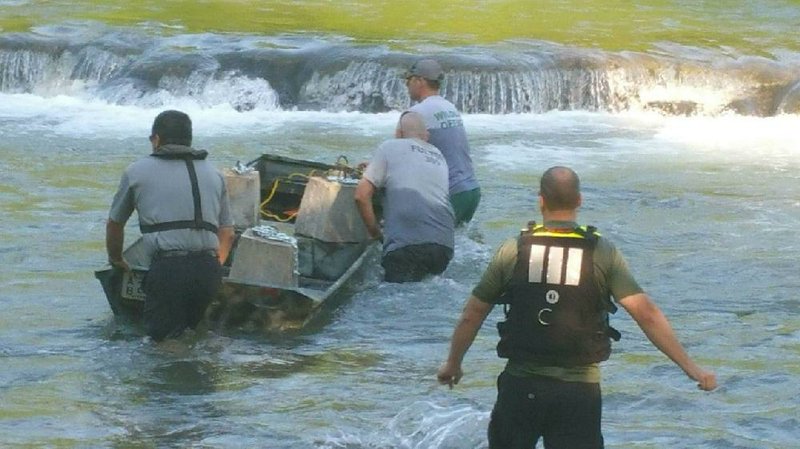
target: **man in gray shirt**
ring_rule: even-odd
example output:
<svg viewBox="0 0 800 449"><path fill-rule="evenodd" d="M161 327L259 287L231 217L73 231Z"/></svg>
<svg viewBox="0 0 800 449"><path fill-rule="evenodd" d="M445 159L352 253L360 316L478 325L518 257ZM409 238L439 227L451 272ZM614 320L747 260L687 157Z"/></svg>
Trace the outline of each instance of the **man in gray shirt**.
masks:
<svg viewBox="0 0 800 449"><path fill-rule="evenodd" d="M111 206L106 231L106 244L109 261L114 267L126 270L130 269L122 254L125 224L135 209L138 214L140 227L146 250L152 260L143 286L146 294L144 309L144 322L147 334L157 341L180 335L187 328L195 328L203 318L206 308L217 293L221 283L221 265L226 259L232 245L234 234L224 177L206 158L208 152L192 149L192 125L189 116L179 111L164 111L155 118L150 137L153 153L132 163L124 172Z"/></svg>
<svg viewBox="0 0 800 449"><path fill-rule="evenodd" d="M414 64L405 75L407 89L411 100L419 103L409 108L423 117L430 135L429 142L440 150L447 161L449 172L449 189L450 201L453 207L457 226L467 223L472 219L480 200L480 188L475 176L465 129L460 113L453 104L439 95L440 84L444 77L443 70L436 60L422 59Z"/></svg>
<svg viewBox="0 0 800 449"><path fill-rule="evenodd" d="M372 237L383 240L383 254L382 265L385 270L385 280L391 282L411 282L418 281L431 274L440 274L445 270L453 254L454 242L454 214L448 198L448 173L446 161L441 152L427 141L428 134L423 118L415 112L405 112L400 118L396 132L396 138L385 141L375 151L367 168L355 191L355 201L367 229ZM382 203L385 228L381 230L372 205L372 199L376 189L385 189Z"/></svg>

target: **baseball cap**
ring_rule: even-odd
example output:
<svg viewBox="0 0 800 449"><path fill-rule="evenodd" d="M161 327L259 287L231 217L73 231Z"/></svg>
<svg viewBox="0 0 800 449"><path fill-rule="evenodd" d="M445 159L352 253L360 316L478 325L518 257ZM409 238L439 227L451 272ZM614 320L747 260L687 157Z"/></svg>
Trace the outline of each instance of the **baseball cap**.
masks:
<svg viewBox="0 0 800 449"><path fill-rule="evenodd" d="M444 74L442 68L438 62L432 59L423 59L414 63L403 77L408 78L412 76L417 76L429 80L436 81L440 81L444 78Z"/></svg>

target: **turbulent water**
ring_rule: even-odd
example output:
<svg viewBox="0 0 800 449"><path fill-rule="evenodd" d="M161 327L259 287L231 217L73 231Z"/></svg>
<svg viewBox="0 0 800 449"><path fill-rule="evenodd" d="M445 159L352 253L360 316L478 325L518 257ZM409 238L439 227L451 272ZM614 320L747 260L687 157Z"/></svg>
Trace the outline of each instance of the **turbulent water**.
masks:
<svg viewBox="0 0 800 449"><path fill-rule="evenodd" d="M594 224L623 251L638 280L663 308L689 352L719 375L720 389L704 394L651 345L623 311L611 319L624 336L603 368L604 426L607 448L784 448L797 447L800 368L800 313L796 227L800 217L800 46L795 39L800 6L796 1L716 2L657 1L615 2L568 1L531 6L524 2L460 2L448 10L436 5L429 18L415 23L391 2L145 2L0 1L0 304L0 447L416 448L486 448L485 431L495 396L494 381L504 364L493 354L500 311L493 312L465 360L466 377L452 392L436 385L434 375L445 354L456 317L496 246L536 214L535 192L540 172L556 163L572 166L581 175L584 191L583 221ZM153 117L164 108L180 108L193 116L196 146L209 150L220 169L266 152L332 163L340 154L360 161L393 132L399 111L409 104L400 75L411 62L424 54L440 58L447 71L443 94L463 109L483 198L474 224L458 233L455 258L444 275L413 285L382 284L377 269L370 270L355 292L313 332L281 338L245 333L205 331L156 347L132 328L115 322L92 272L104 264L104 224L111 198L123 167L150 148L147 138Z"/></svg>
<svg viewBox="0 0 800 449"><path fill-rule="evenodd" d="M285 109L375 112L403 109L409 105L402 74L418 54L374 45L362 45L301 36L237 36L210 34L159 35L102 28L87 31L83 25L42 26L33 33L18 33L0 36L0 91L12 93L34 93L47 96L65 93L121 106L150 107L188 101L202 107L225 105L240 111ZM654 110L672 115L705 115L731 112L746 115L767 116L800 112L800 64L795 55L767 58L661 45L661 52L612 52L593 49L565 48L559 44L537 42L508 42L449 50L438 57L449 70L443 94L465 113L539 113L555 110L585 110L607 112Z"/></svg>

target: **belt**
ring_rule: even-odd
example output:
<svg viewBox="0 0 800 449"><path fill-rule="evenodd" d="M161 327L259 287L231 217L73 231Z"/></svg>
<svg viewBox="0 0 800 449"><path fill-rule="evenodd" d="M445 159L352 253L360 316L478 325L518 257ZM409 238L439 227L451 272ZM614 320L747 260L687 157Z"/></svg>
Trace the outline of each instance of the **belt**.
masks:
<svg viewBox="0 0 800 449"><path fill-rule="evenodd" d="M193 251L185 250L160 250L155 253L154 259L166 258L181 257L196 257L203 256L217 258L218 254L216 250L212 249L208 249L206 250L197 250Z"/></svg>

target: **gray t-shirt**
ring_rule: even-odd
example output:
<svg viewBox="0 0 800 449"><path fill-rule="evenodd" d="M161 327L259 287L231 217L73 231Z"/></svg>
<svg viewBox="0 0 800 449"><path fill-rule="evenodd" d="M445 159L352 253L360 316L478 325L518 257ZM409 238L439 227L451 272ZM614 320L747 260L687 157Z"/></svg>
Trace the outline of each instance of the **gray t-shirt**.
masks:
<svg viewBox="0 0 800 449"><path fill-rule="evenodd" d="M446 161L437 148L423 141L415 139L392 139L384 142L376 149L363 176L377 188L386 188L383 203L384 229L384 254L405 246L417 244L434 243L454 248L454 216L448 194L448 173Z"/></svg>
<svg viewBox="0 0 800 449"><path fill-rule="evenodd" d="M124 172L110 209L109 218L118 223L125 223L136 209L140 224L152 224L182 220L192 220L194 216L194 204L190 179L185 162L180 159L164 159L151 156L147 156L131 164ZM207 160L194 160L200 194L203 220L220 227L233 225L227 193L223 175ZM206 230L192 229L177 229L143 234L146 250L151 257L157 250L194 250L217 249L219 245L218 236L214 233Z"/></svg>
<svg viewBox="0 0 800 449"><path fill-rule="evenodd" d="M428 130L430 134L429 143L437 147L442 153L447 161L449 172L449 194L453 194L471 190L480 187L475 176L466 133L461 116L454 105L439 95L427 97L421 102L411 107L410 110L421 114L424 119Z"/></svg>

